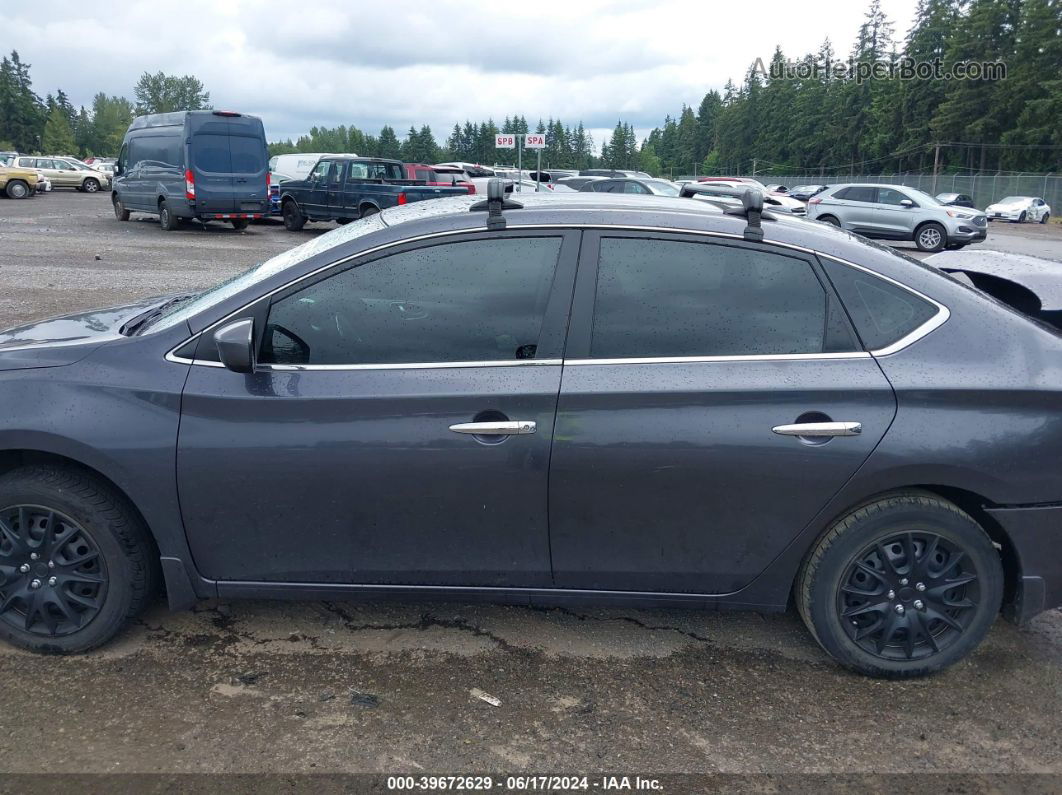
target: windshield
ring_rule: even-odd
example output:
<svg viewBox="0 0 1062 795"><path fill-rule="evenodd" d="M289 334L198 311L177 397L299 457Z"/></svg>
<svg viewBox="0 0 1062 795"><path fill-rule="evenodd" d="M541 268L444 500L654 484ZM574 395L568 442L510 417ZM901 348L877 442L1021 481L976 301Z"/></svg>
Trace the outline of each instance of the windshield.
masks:
<svg viewBox="0 0 1062 795"><path fill-rule="evenodd" d="M1009 196L1000 200L997 204L1017 203L1029 201L1028 197L1013 196Z"/></svg>
<svg viewBox="0 0 1062 795"><path fill-rule="evenodd" d="M678 187L664 180L644 180L644 184L651 189L654 194L659 195L675 197L679 196L679 191Z"/></svg>
<svg viewBox="0 0 1062 795"><path fill-rule="evenodd" d="M376 231L386 228L387 224L376 214L348 224L318 237L255 266L197 295L194 299L177 304L162 313L151 328L158 330L172 327L187 320L206 309L235 295L243 290L314 256L335 247Z"/></svg>

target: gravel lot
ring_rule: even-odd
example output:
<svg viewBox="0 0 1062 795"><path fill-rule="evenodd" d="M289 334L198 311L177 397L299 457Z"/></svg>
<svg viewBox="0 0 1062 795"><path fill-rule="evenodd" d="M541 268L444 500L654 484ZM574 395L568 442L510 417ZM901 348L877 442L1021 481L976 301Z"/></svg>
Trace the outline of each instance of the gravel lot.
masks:
<svg viewBox="0 0 1062 795"><path fill-rule="evenodd" d="M0 768L19 773L210 772L232 773L421 772L814 773L1062 773L1062 612L1052 610L1022 630L999 621L978 654L933 679L900 684L869 680L841 671L818 649L795 616L659 611L536 609L420 603L204 603L196 612L169 614L160 603L116 642L93 654L75 658L36 657L0 646ZM146 215L124 224L114 219L107 196L60 192L29 201L0 200L0 325L209 284L334 226L317 224L295 235L272 221L240 233L220 224L165 233ZM986 246L1062 258L1062 227L992 225ZM470 695L474 687L501 699L498 708Z"/></svg>

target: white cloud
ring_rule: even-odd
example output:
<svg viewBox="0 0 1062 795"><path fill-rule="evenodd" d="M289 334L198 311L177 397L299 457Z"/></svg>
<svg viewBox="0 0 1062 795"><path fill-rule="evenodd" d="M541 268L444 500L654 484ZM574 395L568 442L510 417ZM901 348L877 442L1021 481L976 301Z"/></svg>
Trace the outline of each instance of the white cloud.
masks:
<svg viewBox="0 0 1062 795"><path fill-rule="evenodd" d="M389 0L383 3L354 3L332 0L298 3L255 0L187 0L175 6L141 3L114 4L97 0L37 0L30 9L6 9L2 48L15 49L31 64L35 90L42 95L62 87L76 105L89 104L96 91L132 96L132 87L143 71L197 75L211 92L213 105L262 115L270 139L296 137L313 125L353 124L372 133L388 122L401 133L411 125L429 124L441 141L456 122L522 114L533 122L550 116L593 129L598 143L618 118L632 123L642 135L686 103L696 105L706 91L740 79L756 56L768 60L778 44L792 58L815 50L828 35L840 53L849 51L866 5L849 1L732 3L677 0L538 0L534 2L476 3L453 0ZM892 0L883 4L902 38L911 24L916 0Z"/></svg>

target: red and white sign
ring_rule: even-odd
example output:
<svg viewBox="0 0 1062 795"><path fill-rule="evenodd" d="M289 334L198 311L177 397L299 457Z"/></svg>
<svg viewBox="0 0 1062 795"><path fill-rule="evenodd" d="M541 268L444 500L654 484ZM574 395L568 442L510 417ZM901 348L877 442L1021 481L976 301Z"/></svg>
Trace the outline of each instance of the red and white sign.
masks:
<svg viewBox="0 0 1062 795"><path fill-rule="evenodd" d="M530 133L524 135L524 147L530 149L542 149L546 147L546 138L545 134L534 133Z"/></svg>
<svg viewBox="0 0 1062 795"><path fill-rule="evenodd" d="M516 136L513 134L496 134L496 142L495 144L496 148L506 148L511 149L516 147Z"/></svg>

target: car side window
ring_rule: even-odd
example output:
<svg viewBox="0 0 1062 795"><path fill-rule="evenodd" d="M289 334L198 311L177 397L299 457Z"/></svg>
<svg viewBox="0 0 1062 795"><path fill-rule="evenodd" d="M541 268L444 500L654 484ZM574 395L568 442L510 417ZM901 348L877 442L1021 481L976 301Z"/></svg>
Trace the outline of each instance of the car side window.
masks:
<svg viewBox="0 0 1062 795"><path fill-rule="evenodd" d="M633 181L628 181L623 184L623 192L630 194L646 194L650 192L640 184Z"/></svg>
<svg viewBox="0 0 1062 795"><path fill-rule="evenodd" d="M624 238L603 238L601 242L591 344L591 358L645 358L699 356L746 356L780 354L807 354L858 349L839 311L831 312L827 293L808 260L755 249L711 243Z"/></svg>
<svg viewBox="0 0 1062 795"><path fill-rule="evenodd" d="M871 351L885 348L906 336L935 316L939 310L935 305L906 289L870 273L827 258L822 258L823 267L840 296L865 347Z"/></svg>
<svg viewBox="0 0 1062 795"><path fill-rule="evenodd" d="M311 180L316 181L324 181L326 178L332 165L332 161L328 161L322 160L317 163L311 175Z"/></svg>
<svg viewBox="0 0 1062 795"><path fill-rule="evenodd" d="M270 307L259 361L269 364L330 365L437 363L534 359L561 246L560 237L534 237L526 238L500 238L442 244L398 253L341 271L278 300Z"/></svg>
<svg viewBox="0 0 1062 795"><path fill-rule="evenodd" d="M341 184L343 167L341 163L336 163L334 168L329 173L329 179L330 187L335 188L339 188Z"/></svg>
<svg viewBox="0 0 1062 795"><path fill-rule="evenodd" d="M899 206L903 200L909 200L909 197L897 190L889 188L879 188L877 194L877 203L882 204Z"/></svg>
<svg viewBox="0 0 1062 795"><path fill-rule="evenodd" d="M876 201L876 189L869 187L851 187L846 190L844 199L850 201L865 202L872 203Z"/></svg>

